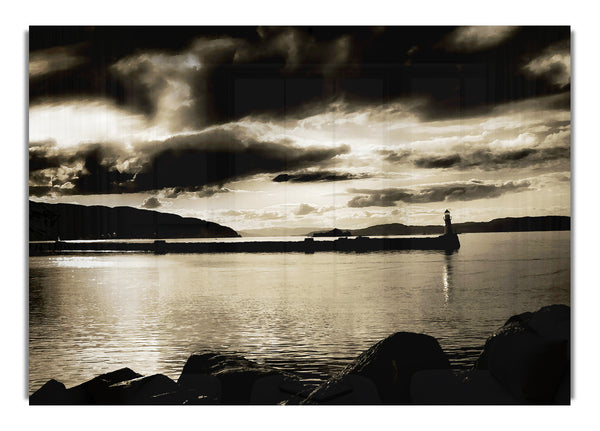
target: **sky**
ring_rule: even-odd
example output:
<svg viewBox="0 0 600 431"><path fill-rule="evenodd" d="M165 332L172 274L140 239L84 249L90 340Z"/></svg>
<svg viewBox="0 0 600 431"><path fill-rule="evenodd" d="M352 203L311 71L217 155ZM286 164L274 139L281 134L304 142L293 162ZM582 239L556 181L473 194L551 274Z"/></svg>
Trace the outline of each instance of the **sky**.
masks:
<svg viewBox="0 0 600 431"><path fill-rule="evenodd" d="M145 208L213 221L240 230L277 227L357 228L386 223L441 224L444 210L449 208L455 222L486 221L501 217L571 215L571 86L570 27L364 27L31 27L29 31L29 197L37 201Z"/></svg>

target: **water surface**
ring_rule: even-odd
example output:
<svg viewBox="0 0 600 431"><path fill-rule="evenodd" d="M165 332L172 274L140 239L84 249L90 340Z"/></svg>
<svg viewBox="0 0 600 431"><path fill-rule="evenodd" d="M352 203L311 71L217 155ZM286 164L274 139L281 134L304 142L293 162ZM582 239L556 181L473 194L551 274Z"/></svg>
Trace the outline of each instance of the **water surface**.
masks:
<svg viewBox="0 0 600 431"><path fill-rule="evenodd" d="M318 381L340 370L373 343L396 331L422 332L436 337L456 367L467 367L477 357L486 338L511 315L559 302L570 305L570 232L527 232L523 233L476 233L460 235L461 249L451 255L436 251L406 251L363 253L256 253L159 255L130 253L109 253L30 257L29 349L30 394L52 377L72 387L99 374L127 366L142 374L163 373L176 380L189 354L204 350L235 352L257 361L300 373L308 381Z"/></svg>

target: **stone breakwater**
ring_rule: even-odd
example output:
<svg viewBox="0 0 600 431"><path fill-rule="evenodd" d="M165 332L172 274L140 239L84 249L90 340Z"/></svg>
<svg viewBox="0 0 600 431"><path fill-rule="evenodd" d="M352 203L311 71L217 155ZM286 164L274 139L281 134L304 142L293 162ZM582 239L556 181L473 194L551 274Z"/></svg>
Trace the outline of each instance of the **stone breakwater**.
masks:
<svg viewBox="0 0 600 431"><path fill-rule="evenodd" d="M327 252L367 252L405 250L431 250L452 251L460 249L460 242L457 234L448 234L437 237L413 238L376 238L362 237L315 241L311 238L306 238L302 241L199 242L168 242L164 240L157 240L153 242L65 242L61 241L53 242L29 242L29 255L33 256L69 253L94 252L140 252L161 254L172 253L290 253L297 252L304 253Z"/></svg>
<svg viewBox="0 0 600 431"><path fill-rule="evenodd" d="M142 376L127 367L98 376L82 384L69 388L54 379L50 380L30 396L30 405L126 404L193 405L221 404L228 405L310 404L315 405L396 405L407 404L430 405L467 405L570 404L570 307L563 305L551 305L536 311L513 316L487 339L480 356L468 371L452 370L447 356L435 338L424 334L397 332L380 341L361 354L341 372L316 388L306 386L296 375L255 363L240 356L208 352L193 354L187 361L177 381L160 374Z"/></svg>

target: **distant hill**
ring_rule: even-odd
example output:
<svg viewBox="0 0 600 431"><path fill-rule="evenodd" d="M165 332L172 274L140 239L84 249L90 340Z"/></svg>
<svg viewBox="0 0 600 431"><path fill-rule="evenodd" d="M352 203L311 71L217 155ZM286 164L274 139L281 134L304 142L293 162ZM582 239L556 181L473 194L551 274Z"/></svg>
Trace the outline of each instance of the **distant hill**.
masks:
<svg viewBox="0 0 600 431"><path fill-rule="evenodd" d="M29 201L29 239L33 241L38 240L75 239L100 239L107 238L130 239L175 238L200 238L237 237L241 236L234 230L225 226L195 218L184 218L177 215L126 207L87 206L74 204L48 204Z"/></svg>
<svg viewBox="0 0 600 431"><path fill-rule="evenodd" d="M444 227L441 225L415 226L411 226L398 223L377 225L361 229L352 230L352 235L357 236L361 235L366 236L370 235L373 236L400 235L414 235L443 234Z"/></svg>
<svg viewBox="0 0 600 431"><path fill-rule="evenodd" d="M334 229L327 231L323 231L313 232L311 235L314 237L335 237L350 236L352 235L351 231L347 230L342 230L335 228Z"/></svg>
<svg viewBox="0 0 600 431"><path fill-rule="evenodd" d="M542 216L537 217L501 218L492 220L488 222L469 222L452 224L455 233L498 232L539 231L555 231L570 230L571 221L569 216ZM444 225L409 226L397 223L389 224L377 225L365 228L352 230L352 235L375 236L398 235L442 235L444 230Z"/></svg>
<svg viewBox="0 0 600 431"><path fill-rule="evenodd" d="M453 225L457 233L486 232L503 232L526 231L559 231L570 230L571 226L571 221L570 217L564 216L543 216L539 217L504 218L494 219L488 222L472 222L460 223Z"/></svg>

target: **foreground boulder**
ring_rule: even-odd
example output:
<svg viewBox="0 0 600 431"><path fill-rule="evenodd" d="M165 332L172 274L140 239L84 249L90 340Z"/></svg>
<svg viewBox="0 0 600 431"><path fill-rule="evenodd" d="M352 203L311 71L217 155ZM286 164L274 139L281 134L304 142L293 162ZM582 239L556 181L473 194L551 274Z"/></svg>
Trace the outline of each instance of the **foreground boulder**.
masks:
<svg viewBox="0 0 600 431"><path fill-rule="evenodd" d="M30 405L57 405L68 404L69 396L66 388L64 384L53 379L52 379L47 382L39 389L35 393L30 396L29 401Z"/></svg>
<svg viewBox="0 0 600 431"><path fill-rule="evenodd" d="M311 404L410 404L410 382L414 373L421 370L434 369L450 369L449 361L436 339L428 335L405 332L398 332L377 343L362 354L339 374L319 387L308 396L304 403Z"/></svg>
<svg viewBox="0 0 600 431"><path fill-rule="evenodd" d="M31 405L42 404L60 405L63 404L77 405L88 404L101 404L106 403L106 399L110 399L111 385L121 382L142 377L141 375L128 368L123 368L115 371L100 375L86 382L69 389L65 388L64 384L52 379L45 384L30 397L29 401Z"/></svg>
<svg viewBox="0 0 600 431"><path fill-rule="evenodd" d="M297 377L266 366L260 365L241 356L233 355L225 355L212 352L193 354L187 361L178 380L180 387L197 392L200 398L207 397L212 403L225 404L265 404L296 403L302 399L305 389Z"/></svg>
<svg viewBox="0 0 600 431"><path fill-rule="evenodd" d="M467 372L458 372L454 370L443 369L445 370L425 370L415 372L411 381L410 395L412 404L425 405L511 405L520 404L518 400L511 394L507 388L496 379L486 370L471 370Z"/></svg>
<svg viewBox="0 0 600 431"><path fill-rule="evenodd" d="M109 398L110 386L117 383L141 377L141 375L128 368L123 368L118 370L100 375L86 382L71 388L67 391L69 397L68 404L105 404Z"/></svg>
<svg viewBox="0 0 600 431"><path fill-rule="evenodd" d="M529 312L513 316L486 341L484 349L474 367L478 370L488 370L491 375L506 387L515 399L524 404L569 404L570 400L570 307L563 305L553 305L542 308L534 313Z"/></svg>
<svg viewBox="0 0 600 431"><path fill-rule="evenodd" d="M102 397L97 400L97 404L155 404L160 403L161 396L168 394L173 395L179 393L179 387L173 380L168 377L161 374L157 374L149 376L140 377L116 383L109 386L102 392ZM178 402L186 397L182 396L175 398Z"/></svg>

